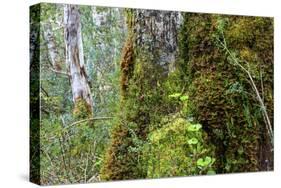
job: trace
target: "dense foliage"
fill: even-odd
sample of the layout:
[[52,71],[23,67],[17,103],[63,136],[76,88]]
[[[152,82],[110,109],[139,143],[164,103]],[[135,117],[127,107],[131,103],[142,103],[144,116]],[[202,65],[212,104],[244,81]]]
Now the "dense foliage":
[[[40,183],[48,185],[64,183],[95,182],[105,180],[115,180],[196,175],[273,170],[273,20],[269,18],[207,14],[184,13],[165,11],[78,6],[83,46],[79,53],[85,59],[80,71],[86,76],[93,105],[89,107],[83,97],[73,100],[72,70],[65,60],[66,48],[64,5],[50,4],[40,4],[40,72],[40,104],[41,109],[40,132],[40,157],[40,164],[32,163],[34,170],[40,165]],[[34,9],[31,18],[36,21],[34,17],[38,17]],[[31,131],[37,130],[33,122]],[[36,147],[36,138],[31,143]],[[35,89],[39,86],[34,83]]]

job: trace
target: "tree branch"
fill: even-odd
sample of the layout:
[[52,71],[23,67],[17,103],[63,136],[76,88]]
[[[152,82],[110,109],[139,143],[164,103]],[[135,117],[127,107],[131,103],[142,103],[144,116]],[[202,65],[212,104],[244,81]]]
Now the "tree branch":
[[245,68],[242,64],[240,64],[238,60],[228,48],[226,43],[225,40],[223,33],[222,34],[222,35],[224,42],[223,42],[217,38],[216,38],[220,44],[220,45],[223,49],[227,53],[234,63],[234,65],[236,65],[241,68],[241,70],[245,72],[247,75],[249,79],[249,81],[256,96],[256,98],[260,105],[261,106],[262,114],[265,120],[266,127],[270,140],[272,146],[272,150],[274,146],[273,137],[273,132],[272,127],[268,113],[266,109],[266,107],[262,98],[259,92],[251,74],[249,70]]
[[68,128],[81,123],[89,121],[105,120],[113,119],[113,117],[97,117],[93,118],[90,118],[81,120],[74,122],[65,128]]
[[61,74],[69,77],[71,75],[69,73],[56,70],[52,68],[50,68],[50,70],[58,74]]

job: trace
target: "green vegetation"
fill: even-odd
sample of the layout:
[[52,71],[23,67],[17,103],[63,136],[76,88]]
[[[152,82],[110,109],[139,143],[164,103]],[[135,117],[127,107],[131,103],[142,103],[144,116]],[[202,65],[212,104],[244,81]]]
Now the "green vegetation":
[[[40,183],[48,185],[52,184],[92,182],[107,180],[116,180],[216,174],[273,170],[273,100],[273,19],[269,18],[207,14],[183,13],[99,7],[79,6],[83,51],[73,55],[74,63],[81,62],[75,60],[84,57],[84,64],[78,66],[79,77],[85,87],[74,88],[72,84],[73,79],[77,79],[70,66],[65,63],[65,40],[63,24],[64,5],[41,4],[40,35],[40,102],[41,108],[40,133],[40,167]],[[61,62],[53,63],[49,52],[55,48]],[[52,28],[49,41],[43,36],[47,25]],[[56,43],[50,48],[51,38]],[[78,98],[73,98],[75,91],[79,94]],[[39,164],[33,163],[34,170]],[[32,102],[36,103],[36,98],[31,98]],[[92,98],[92,106],[87,103]],[[89,88],[90,92],[83,92]]]
[[192,175],[206,174],[207,173],[214,170],[212,167],[215,161],[214,154],[214,146],[207,144],[207,134],[200,128],[203,127],[199,124],[193,124],[182,118],[175,116],[169,119],[165,119],[161,121],[162,126],[163,127],[150,133],[148,141],[146,145],[146,151],[145,155],[147,162],[147,177],[154,178],[178,176],[183,176],[187,174]]

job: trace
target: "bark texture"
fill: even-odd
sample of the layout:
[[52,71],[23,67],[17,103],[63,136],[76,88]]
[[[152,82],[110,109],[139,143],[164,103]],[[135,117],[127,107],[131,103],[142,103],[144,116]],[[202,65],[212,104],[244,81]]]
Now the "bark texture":
[[136,18],[134,21],[134,33],[136,33],[135,37],[135,41],[136,45],[140,48],[140,52],[147,51],[149,51],[153,57],[153,62],[164,68],[164,74],[174,70],[174,66],[176,57],[178,40],[177,39],[177,32],[179,28],[181,20],[180,13],[176,12],[167,11],[149,10],[136,10]]

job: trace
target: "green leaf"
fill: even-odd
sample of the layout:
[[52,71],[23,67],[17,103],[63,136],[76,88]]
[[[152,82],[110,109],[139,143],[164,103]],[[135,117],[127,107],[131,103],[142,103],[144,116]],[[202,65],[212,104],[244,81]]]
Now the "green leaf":
[[198,143],[198,140],[196,138],[192,138],[188,140],[188,144],[193,145],[194,145]]
[[208,156],[206,156],[205,159],[201,158],[200,157],[197,161],[197,166],[199,166],[204,167],[209,165],[210,163],[211,165],[212,159],[212,158]]
[[201,129],[202,127],[202,125],[200,124],[192,124],[188,127],[188,131],[193,132],[195,132]]
[[196,163],[198,167],[199,166],[206,166],[204,164],[204,160],[201,158],[199,158]]
[[182,96],[180,98],[181,101],[184,101],[188,100],[189,97],[186,95]]
[[212,162],[212,158],[208,156],[205,158],[205,164],[207,165],[211,163]]
[[181,96],[181,93],[175,93],[168,96],[170,98],[177,98]]

